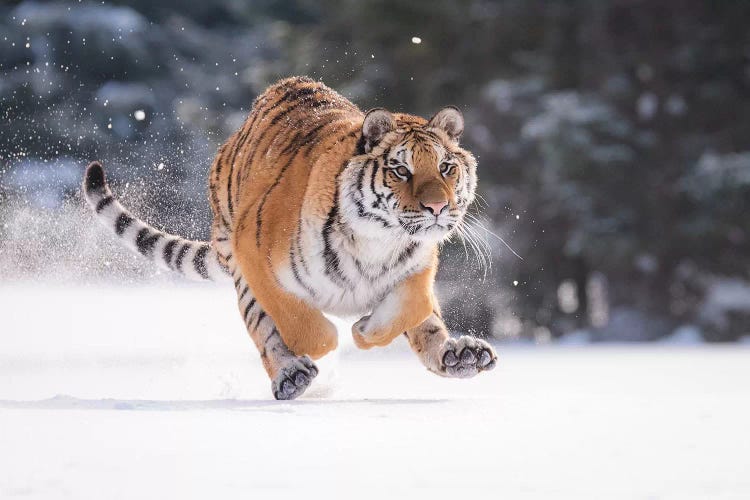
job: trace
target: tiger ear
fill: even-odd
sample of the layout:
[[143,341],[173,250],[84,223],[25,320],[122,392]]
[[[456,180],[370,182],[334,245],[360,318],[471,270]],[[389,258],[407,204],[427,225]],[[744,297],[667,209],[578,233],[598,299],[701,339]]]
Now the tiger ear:
[[392,114],[383,108],[375,108],[368,111],[365,116],[362,128],[365,152],[370,152],[374,146],[378,144],[386,134],[396,128],[395,120]]
[[454,106],[447,106],[435,114],[428,122],[428,126],[441,129],[454,141],[458,142],[464,130],[464,121],[463,116],[459,109]]

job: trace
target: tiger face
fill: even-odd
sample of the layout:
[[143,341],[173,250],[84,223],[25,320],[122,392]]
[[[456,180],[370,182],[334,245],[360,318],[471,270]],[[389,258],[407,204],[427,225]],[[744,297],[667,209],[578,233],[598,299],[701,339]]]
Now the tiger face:
[[351,160],[342,177],[342,206],[347,220],[356,230],[374,238],[395,238],[436,243],[448,237],[462,220],[475,195],[476,181],[476,162],[472,154],[461,148],[458,142],[463,129],[463,119],[457,108],[449,107],[442,110],[428,121],[418,117],[402,114],[392,114],[382,109],[372,110],[365,117],[360,147],[364,154]]

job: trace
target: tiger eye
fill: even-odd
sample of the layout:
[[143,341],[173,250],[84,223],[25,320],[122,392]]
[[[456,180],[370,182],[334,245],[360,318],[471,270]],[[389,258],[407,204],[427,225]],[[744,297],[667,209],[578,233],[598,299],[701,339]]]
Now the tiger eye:
[[408,178],[411,176],[411,172],[404,166],[400,166],[395,169],[395,173],[399,176],[403,178]]
[[448,163],[442,163],[439,168],[440,168],[441,173],[444,175],[452,175],[455,171],[455,165]]

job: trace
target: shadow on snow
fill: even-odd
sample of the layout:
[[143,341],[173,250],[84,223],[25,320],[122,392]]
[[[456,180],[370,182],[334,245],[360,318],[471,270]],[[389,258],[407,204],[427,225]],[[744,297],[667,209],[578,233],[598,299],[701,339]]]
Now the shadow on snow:
[[121,410],[144,411],[180,411],[203,410],[231,410],[235,411],[252,410],[262,410],[280,412],[292,411],[287,406],[313,406],[366,405],[370,404],[383,405],[406,405],[437,404],[449,401],[445,399],[358,399],[327,400],[305,399],[290,401],[227,399],[189,400],[156,400],[134,399],[130,400],[105,398],[101,399],[83,399],[65,395],[59,395],[48,399],[30,401],[0,400],[0,409],[62,410]]

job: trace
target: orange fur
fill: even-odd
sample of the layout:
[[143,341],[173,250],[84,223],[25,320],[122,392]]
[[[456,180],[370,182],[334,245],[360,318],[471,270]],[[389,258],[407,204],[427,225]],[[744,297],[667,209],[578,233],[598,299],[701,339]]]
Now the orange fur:
[[386,324],[377,326],[373,329],[368,330],[367,320],[357,322],[352,328],[353,338],[358,348],[367,349],[378,346],[384,346],[389,344],[397,337],[403,333],[420,325],[432,314],[436,306],[436,302],[433,297],[433,289],[434,279],[437,268],[437,256],[435,255],[430,266],[406,279],[394,292],[399,298],[399,308]]
[[[290,78],[273,85],[257,98],[246,122],[219,150],[210,173],[210,197],[214,215],[213,243],[236,278],[239,295],[245,282],[257,302],[273,321],[284,343],[294,355],[318,358],[336,348],[338,341],[335,328],[315,306],[284,288],[279,277],[297,271],[290,268],[290,255],[297,250],[303,216],[308,223],[324,225],[335,209],[339,193],[336,182],[345,168],[358,158],[363,161],[381,154],[398,143],[410,150],[413,172],[408,183],[391,170],[383,169],[383,182],[398,197],[401,209],[419,212],[429,206],[457,208],[458,200],[455,190],[461,173],[455,170],[443,176],[438,169],[440,150],[457,157],[473,170],[475,163],[473,157],[458,146],[457,138],[421,118],[406,114],[392,114],[391,123],[385,117],[376,132],[382,132],[368,154],[363,149],[365,115],[346,99],[322,84],[306,78]],[[375,306],[372,314],[356,323],[351,330],[356,344],[360,349],[386,345],[405,332],[417,352],[431,344],[435,358],[440,347],[435,340],[448,337],[432,290],[438,262],[435,241],[426,266],[410,274],[384,298],[382,306]],[[269,358],[263,346],[262,334],[248,321],[248,331],[259,348],[269,375],[276,378],[280,364]],[[247,312],[249,306],[240,299],[240,309]],[[443,334],[434,336],[435,324]],[[441,124],[449,132],[451,123]]]
[[[337,346],[336,329],[322,314],[281,288],[275,280],[275,270],[287,260],[291,245],[291,237],[296,229],[306,191],[314,185],[315,195],[313,205],[306,208],[323,214],[333,202],[336,188],[331,182],[347,153],[354,149],[363,114],[340,96],[321,84],[307,79],[297,78],[285,80],[271,87],[257,99],[246,123],[222,147],[213,164],[210,176],[210,197],[217,225],[223,225],[232,236],[232,249],[244,277],[258,301],[275,322],[285,343],[296,354],[319,358]],[[335,109],[312,116],[296,101],[286,102],[283,97],[295,92],[339,104]],[[305,137],[301,131],[319,129],[317,134]],[[279,179],[280,165],[285,175]],[[300,148],[304,153],[292,157]],[[258,212],[262,218],[259,225]]]
[[238,296],[238,307],[249,334],[258,349],[277,399],[294,399],[304,392],[319,371],[310,358],[318,359],[337,347],[337,329],[321,312],[364,315],[351,329],[355,344],[363,349],[387,345],[404,332],[413,350],[428,369],[443,376],[466,377],[494,367],[496,355],[490,346],[471,337],[449,338],[433,289],[438,263],[438,244],[457,228],[474,198],[476,162],[470,153],[458,145],[464,122],[457,108],[446,107],[428,120],[375,108],[364,115],[352,103],[324,85],[304,77],[281,80],[258,97],[245,124],[219,150],[209,175],[209,194],[214,215],[211,244],[164,233],[131,215],[116,199],[106,183],[102,166],[96,161],[89,166],[84,182],[85,197],[99,219],[136,251],[168,268],[197,279],[214,279],[231,273]]

